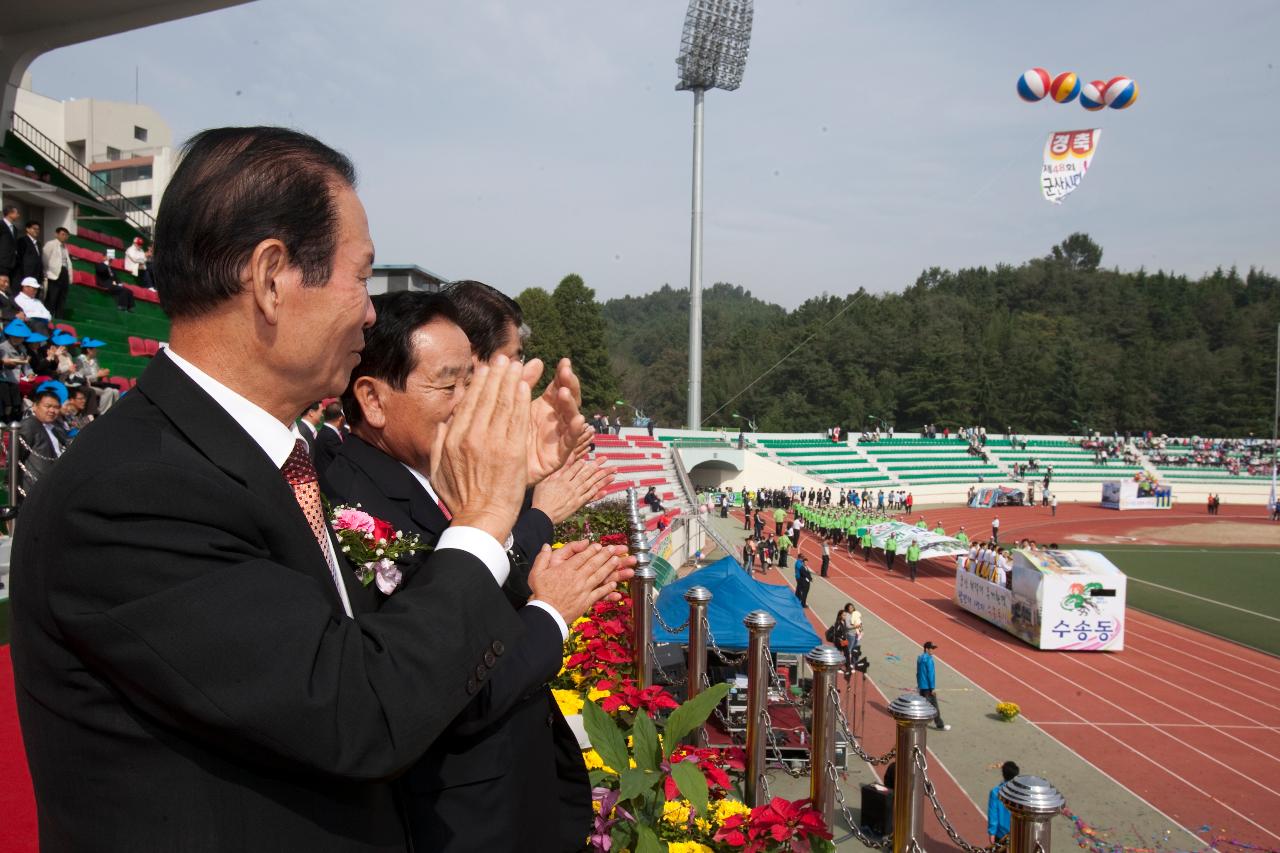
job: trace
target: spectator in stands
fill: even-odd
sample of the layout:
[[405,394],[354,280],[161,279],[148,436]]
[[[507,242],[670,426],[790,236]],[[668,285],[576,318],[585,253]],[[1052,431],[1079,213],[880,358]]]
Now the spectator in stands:
[[86,337],[81,342],[81,353],[76,359],[76,373],[80,379],[94,390],[94,400],[90,401],[90,414],[103,414],[114,405],[119,397],[119,388],[108,381],[110,370],[101,367],[97,360],[97,349],[103,345],[102,341]]
[[110,261],[115,259],[115,249],[108,249],[104,258],[95,265],[95,282],[97,287],[111,295],[115,296],[118,310],[129,312],[134,311],[135,301],[134,294],[127,288],[122,286],[116,278],[115,269],[110,265]]
[[125,251],[124,264],[126,270],[140,280],[142,271],[146,268],[147,256],[143,247],[144,241],[142,237],[136,237]]
[[19,459],[24,467],[22,475],[22,490],[25,496],[29,496],[33,487],[49,470],[64,450],[69,440],[66,431],[58,424],[62,404],[56,391],[51,388],[36,391],[33,396],[31,416],[23,420],[18,433],[19,441]]
[[323,424],[317,440],[315,466],[317,473],[323,478],[326,469],[338,452],[346,438],[346,431],[344,411],[342,403],[336,400],[330,400],[325,403],[322,414]]
[[84,386],[73,386],[68,388],[68,396],[61,409],[61,423],[68,435],[69,439],[74,439],[79,433],[93,418],[86,413],[88,403],[87,392]]
[[20,379],[30,372],[30,357],[23,344],[30,331],[22,321],[16,319],[9,322],[4,328],[5,338],[0,344],[0,409],[5,423],[11,423],[20,419],[23,413],[23,404],[19,384]]
[[6,324],[15,318],[25,320],[25,315],[20,306],[17,305],[14,294],[10,293],[10,280],[8,274],[0,274],[0,322]]
[[15,281],[20,280],[16,275],[18,242],[21,236],[17,224],[19,217],[19,210],[14,204],[4,205],[2,219],[3,225],[0,229],[0,273]]
[[30,220],[26,225],[24,235],[18,239],[17,248],[17,256],[14,276],[19,280],[29,277],[36,279],[38,288],[44,278],[44,268],[41,248],[39,242],[41,227],[40,223]]
[[72,266],[66,243],[70,235],[66,227],[57,227],[54,232],[55,237],[45,243],[42,252],[45,280],[45,287],[43,300],[54,318],[62,317],[69,288]]
[[926,641],[923,646],[923,653],[918,656],[916,674],[918,692],[928,700],[934,707],[937,714],[934,721],[938,730],[949,731],[952,727],[944,723],[936,695],[936,672],[933,651],[939,648],[931,641]]
[[305,442],[310,456],[314,462],[319,435],[323,420],[323,406],[322,401],[314,401],[304,410],[295,422],[294,429],[296,436]]
[[14,300],[25,316],[27,325],[35,332],[45,334],[49,331],[52,314],[38,296],[41,281],[28,275],[21,280],[21,290]]
[[999,794],[1003,786],[1021,774],[1019,766],[1014,761],[1005,761],[1001,767],[1002,782],[993,787],[989,794],[987,810],[988,814],[988,820],[987,829],[990,845],[1007,845],[1008,838],[1011,827],[1011,816],[1008,809],[999,798]]
[[650,486],[644,496],[643,501],[653,513],[662,513],[666,510],[662,505],[659,497],[654,486]]

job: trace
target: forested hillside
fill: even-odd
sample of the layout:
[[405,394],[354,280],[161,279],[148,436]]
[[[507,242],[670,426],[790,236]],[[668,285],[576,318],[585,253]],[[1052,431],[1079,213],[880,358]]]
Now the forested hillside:
[[[821,430],[837,422],[856,433],[875,415],[907,431],[926,423],[953,427],[972,424],[1031,433],[1066,433],[1085,425],[1102,431],[1151,429],[1173,435],[1271,435],[1277,324],[1280,320],[1280,281],[1265,272],[1221,270],[1197,281],[1161,272],[1123,272],[1101,268],[1102,249],[1079,233],[1054,248],[1048,256],[1021,264],[951,271],[931,268],[902,293],[873,295],[863,292],[814,298],[790,312],[726,283],[704,291],[704,417],[708,426],[736,426],[733,413],[754,419],[761,430]],[[606,345],[622,397],[669,427],[684,423],[687,374],[688,290],[664,287],[654,293],[605,302]],[[712,418],[711,414],[782,358],[780,365]]]

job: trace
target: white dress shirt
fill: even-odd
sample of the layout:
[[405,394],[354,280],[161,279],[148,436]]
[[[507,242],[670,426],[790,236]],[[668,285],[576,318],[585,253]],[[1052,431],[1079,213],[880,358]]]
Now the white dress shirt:
[[[222,384],[168,348],[166,353],[173,363],[214,399],[264,452],[276,467],[282,469],[297,442],[292,429],[255,404]],[[476,528],[453,525],[437,541],[436,550],[457,549],[467,551],[482,561],[501,587],[509,572],[509,562],[504,550],[492,536]],[[335,582],[344,610],[350,618],[353,614],[345,585],[339,581],[341,569],[329,537],[326,557],[335,575]]]
[[53,454],[55,458],[60,456],[63,449],[57,438],[52,425],[47,423],[43,425],[51,444],[53,450]]
[[[439,541],[443,544],[445,536],[457,531],[461,536],[453,541],[459,543],[452,546],[471,551],[482,559],[490,569],[499,585],[503,585],[509,575],[510,567],[509,560],[504,550],[499,545],[497,559],[501,561],[502,568],[501,572],[495,570],[495,563],[490,561],[489,556],[480,556],[498,543],[492,536],[476,528],[449,526]],[[562,641],[568,637],[568,628],[561,614],[547,602],[531,598],[526,605],[538,607],[551,615],[561,633]],[[441,507],[442,503],[430,483],[428,478],[412,467],[401,463],[424,490],[433,502]],[[507,548],[511,546],[512,538],[508,536]]]

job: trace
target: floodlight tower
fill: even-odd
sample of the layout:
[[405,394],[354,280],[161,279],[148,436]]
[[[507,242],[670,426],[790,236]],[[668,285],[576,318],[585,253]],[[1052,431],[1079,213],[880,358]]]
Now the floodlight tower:
[[702,305],[701,283],[702,263],[702,221],[703,109],[705,92],[709,89],[735,90],[740,86],[748,53],[753,16],[753,0],[690,0],[683,29],[680,52],[676,61],[679,71],[678,91],[688,90],[694,92],[694,120],[691,236],[688,428],[697,430],[701,423]]

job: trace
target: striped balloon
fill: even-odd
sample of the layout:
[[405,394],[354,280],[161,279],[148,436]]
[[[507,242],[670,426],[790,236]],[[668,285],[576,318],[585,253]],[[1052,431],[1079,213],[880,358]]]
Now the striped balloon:
[[1109,82],[1104,93],[1105,104],[1115,109],[1126,109],[1136,101],[1138,96],[1138,86],[1133,80],[1123,77],[1117,77]]
[[1017,85],[1017,92],[1024,101],[1036,102],[1044,98],[1049,91],[1050,81],[1049,73],[1045,69],[1036,67],[1028,70],[1019,78]]
[[1105,108],[1104,94],[1107,84],[1099,79],[1082,85],[1079,97],[1081,105],[1088,111],[1097,111]]
[[1079,77],[1073,72],[1064,72],[1053,78],[1050,86],[1049,93],[1054,100],[1059,103],[1068,103],[1075,99],[1079,93],[1081,87]]

